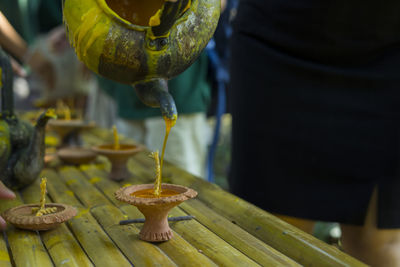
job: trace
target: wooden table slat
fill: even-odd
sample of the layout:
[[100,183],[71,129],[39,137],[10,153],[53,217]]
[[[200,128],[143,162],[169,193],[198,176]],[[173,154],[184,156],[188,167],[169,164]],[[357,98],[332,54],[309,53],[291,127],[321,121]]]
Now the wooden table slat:
[[[99,205],[104,205],[110,202],[100,191],[96,190],[92,185],[86,178],[76,167],[64,167],[59,171],[59,175],[70,189],[74,192],[81,202],[87,207],[93,207]],[[88,190],[93,189],[95,190]]]
[[16,266],[20,267],[41,266],[41,267],[54,266],[50,257],[38,234],[36,232],[28,231],[17,229],[11,226],[7,231],[7,235],[10,248],[13,256],[13,260]]
[[[189,221],[173,222],[170,223],[170,227],[179,234],[192,245],[197,248],[219,265],[224,266],[261,266],[254,261],[216,235],[208,229],[195,220],[187,220]],[[170,216],[184,216],[188,215],[180,209],[175,208],[170,211]]]
[[[8,250],[5,238],[5,234],[0,237],[0,266],[6,266],[4,267],[12,266],[11,259]],[[12,207],[19,205],[22,201],[19,195],[17,193],[17,198],[14,200],[1,200],[0,210],[0,214],[1,213]],[[8,226],[8,229],[10,229],[10,226]]]
[[42,178],[43,177],[47,177],[48,182],[47,183],[47,191],[50,196],[51,196],[53,201],[55,202],[67,204],[71,205],[75,207],[83,207],[82,203],[81,203],[75,195],[75,193],[69,188],[67,186],[54,170],[48,169],[44,169],[41,173]]
[[[85,174],[90,183],[101,191],[107,198],[111,202],[116,206],[120,206],[126,204],[119,201],[114,197],[114,193],[121,187],[121,182],[117,183],[107,178],[108,173],[104,170],[98,167],[98,165],[85,165],[80,168]],[[122,183],[122,185],[126,185],[127,183],[126,181]]]
[[12,266],[10,258],[7,247],[6,242],[4,238],[4,236],[3,234],[0,238],[0,266],[9,267],[11,267]]
[[198,200],[193,199],[181,204],[179,207],[189,214],[195,216],[197,221],[198,221],[234,247],[258,263],[263,266],[277,266],[281,265],[288,266],[300,266],[299,264],[248,233],[222,216],[216,213]]
[[131,264],[114,243],[97,223],[97,222],[92,216],[87,209],[83,210],[81,209],[77,216],[69,221],[68,224],[77,239],[92,261],[97,266],[115,266],[113,265],[118,262],[118,266],[131,266]]

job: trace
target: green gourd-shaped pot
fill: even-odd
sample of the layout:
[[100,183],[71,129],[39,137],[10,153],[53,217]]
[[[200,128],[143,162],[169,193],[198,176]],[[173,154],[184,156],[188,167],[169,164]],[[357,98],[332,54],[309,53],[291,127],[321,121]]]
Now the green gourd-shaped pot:
[[0,180],[8,187],[14,189],[19,189],[32,183],[37,179],[44,165],[45,143],[45,128],[49,119],[56,117],[54,110],[48,110],[42,113],[37,120],[34,126],[29,122],[19,119],[14,112],[13,85],[13,74],[10,61],[8,56],[0,47],[0,97],[1,101],[0,124]]
[[142,101],[149,106],[160,107],[163,116],[170,119],[176,119],[176,110],[174,101],[168,92],[167,80],[181,73],[193,63],[205,47],[215,30],[220,15],[220,0],[63,0],[63,9],[64,19],[70,42],[74,47],[79,59],[84,62],[89,69],[102,76],[123,83],[133,85]]

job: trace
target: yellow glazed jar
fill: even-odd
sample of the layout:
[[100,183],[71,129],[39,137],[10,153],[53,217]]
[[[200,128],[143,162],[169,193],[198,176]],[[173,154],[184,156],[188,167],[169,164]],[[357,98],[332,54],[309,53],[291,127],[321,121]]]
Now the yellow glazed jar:
[[96,0],[63,0],[63,7],[64,19],[70,42],[74,47],[79,59],[85,63],[89,69],[104,77],[126,84],[134,84],[142,100],[150,106],[158,106],[161,98],[157,95],[160,90],[165,92],[165,81],[181,73],[196,60],[214,33],[220,15],[220,0]]

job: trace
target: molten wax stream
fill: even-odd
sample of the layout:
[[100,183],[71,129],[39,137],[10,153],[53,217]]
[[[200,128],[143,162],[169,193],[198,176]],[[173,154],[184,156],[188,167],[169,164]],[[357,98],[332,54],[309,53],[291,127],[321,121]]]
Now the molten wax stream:
[[176,124],[177,116],[175,115],[174,119],[170,119],[165,117],[164,118],[166,125],[166,133],[164,139],[162,151],[161,157],[160,168],[160,175],[162,178],[162,173],[163,163],[165,151],[167,141],[171,128]]

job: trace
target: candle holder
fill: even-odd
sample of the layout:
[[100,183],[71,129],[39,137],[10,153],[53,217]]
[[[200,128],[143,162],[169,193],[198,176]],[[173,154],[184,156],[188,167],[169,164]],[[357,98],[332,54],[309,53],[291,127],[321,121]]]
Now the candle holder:
[[139,234],[140,239],[151,242],[156,242],[167,241],[173,237],[173,233],[168,224],[168,212],[174,207],[187,200],[197,196],[197,192],[194,190],[184,186],[169,184],[161,184],[161,195],[158,197],[153,194],[154,184],[143,184],[139,185],[134,185],[121,188],[114,193],[117,200],[134,205],[145,217],[145,222]]
[[107,157],[111,164],[111,170],[109,174],[109,178],[116,181],[120,181],[129,178],[130,174],[127,168],[126,164],[129,158],[140,152],[144,150],[144,147],[137,145],[125,144],[121,144],[117,150],[113,144],[108,144],[92,147],[93,151],[98,154]]
[[97,155],[91,149],[80,147],[66,147],[64,148],[60,148],[57,152],[57,157],[62,161],[65,163],[75,165],[87,164],[94,160],[95,159]]
[[52,229],[58,226],[62,223],[72,218],[77,214],[77,210],[71,206],[63,204],[57,203],[52,203],[44,205],[46,209],[53,208],[55,211],[49,214],[44,214],[40,216],[36,216],[32,211],[32,209],[39,209],[41,205],[37,204],[29,204],[23,205],[9,209],[2,214],[3,218],[9,223],[13,225],[18,228],[29,230],[47,230]]
[[63,147],[68,146],[72,144],[79,144],[78,136],[77,136],[80,131],[92,128],[96,125],[93,122],[89,123],[83,120],[77,119],[66,120],[62,119],[58,119],[56,120],[50,120],[48,124],[50,129],[54,130],[58,135],[60,139],[60,146]]

